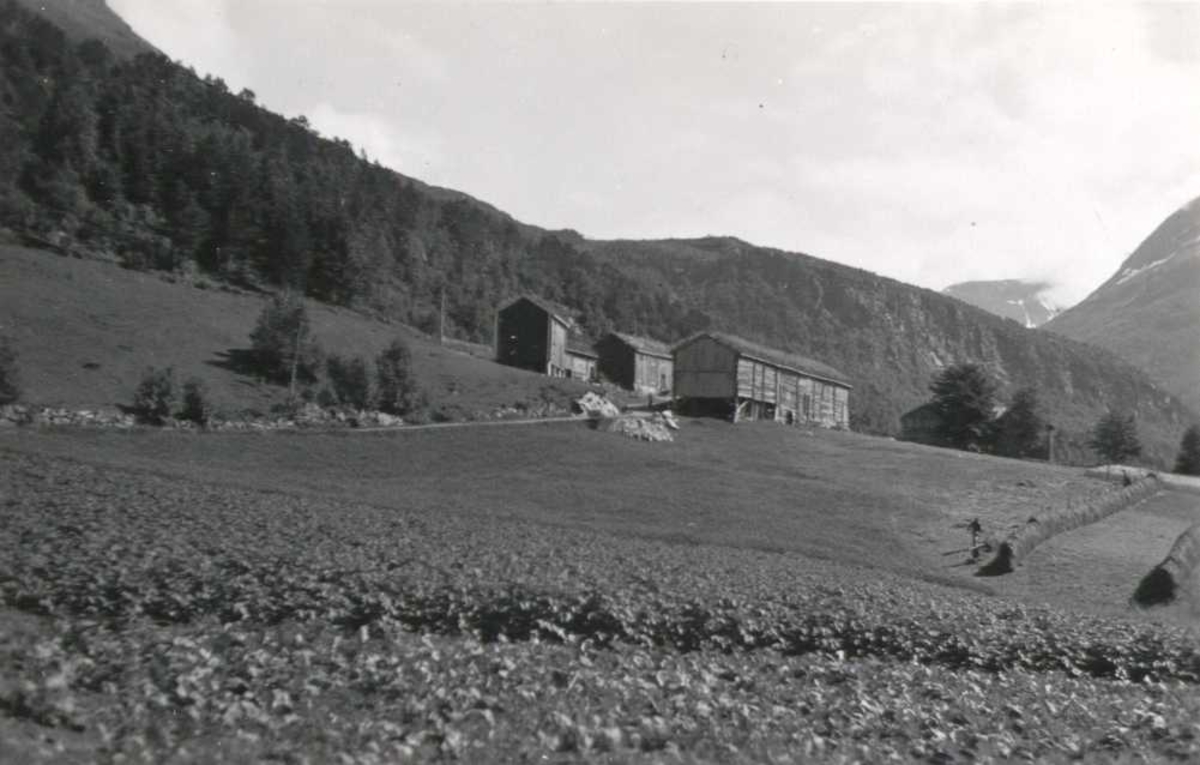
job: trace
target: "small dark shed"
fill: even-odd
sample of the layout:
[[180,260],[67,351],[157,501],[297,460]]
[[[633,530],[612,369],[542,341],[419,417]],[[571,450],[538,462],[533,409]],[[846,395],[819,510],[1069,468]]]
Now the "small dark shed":
[[942,441],[939,431],[941,424],[941,416],[935,404],[928,402],[904,413],[900,416],[901,430],[900,440],[933,445],[941,445]]
[[570,377],[590,382],[597,380],[597,369],[598,355],[591,345],[581,338],[568,337],[567,354],[570,365]]
[[647,393],[670,393],[672,384],[674,366],[670,348],[667,344],[648,338],[611,331],[595,344],[599,357],[599,371],[605,378],[627,389]]
[[565,311],[544,300],[527,295],[518,297],[504,304],[497,310],[495,334],[496,360],[503,364],[557,377],[570,376],[572,366],[567,352],[568,336],[572,322]]

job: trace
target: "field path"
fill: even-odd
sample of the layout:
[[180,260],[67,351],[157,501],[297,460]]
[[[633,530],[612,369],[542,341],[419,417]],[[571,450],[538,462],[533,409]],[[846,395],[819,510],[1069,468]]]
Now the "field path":
[[1039,546],[1011,574],[989,580],[1000,593],[1031,601],[1045,601],[1059,606],[1114,613],[1127,613],[1131,607],[1128,602],[1139,580],[1166,556],[1179,534],[1200,519],[1200,497],[1182,492],[1164,491],[1096,523],[1058,535]]
[[397,432],[475,427],[515,425],[529,425],[562,422],[586,422],[587,418],[580,415],[571,416],[513,419],[481,420],[472,420],[397,426],[385,426],[327,429],[312,429],[312,432],[332,432],[350,434],[362,433]]

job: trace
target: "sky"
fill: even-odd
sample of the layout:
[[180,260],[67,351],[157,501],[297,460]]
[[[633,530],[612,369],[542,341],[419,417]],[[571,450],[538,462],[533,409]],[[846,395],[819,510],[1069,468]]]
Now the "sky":
[[1048,282],[1051,301],[1070,306],[1101,284],[1164,218],[1200,193],[1200,4],[961,4],[471,3],[406,4],[377,0],[107,0],[137,32],[172,58],[255,93],[260,104],[292,118],[303,114],[322,135],[341,137],[399,173],[471,194],[531,224],[607,239],[733,235],[757,244],[819,256],[934,289],[964,280],[1018,278]]

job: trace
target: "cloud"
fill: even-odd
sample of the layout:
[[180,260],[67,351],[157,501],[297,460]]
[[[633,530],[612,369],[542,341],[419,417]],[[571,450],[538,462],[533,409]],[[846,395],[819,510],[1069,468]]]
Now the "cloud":
[[106,0],[112,9],[133,26],[136,32],[171,58],[193,67],[201,74],[218,73],[235,91],[244,87],[256,88],[251,81],[250,54],[245,43],[234,30],[234,11],[226,0],[177,0],[170,2],[155,0]]
[[433,137],[400,130],[394,122],[382,116],[363,112],[343,111],[327,102],[320,102],[307,113],[310,124],[326,137],[347,139],[357,150],[364,150],[371,159],[405,174],[419,176],[431,172],[436,172],[442,163],[442,155],[438,140]]

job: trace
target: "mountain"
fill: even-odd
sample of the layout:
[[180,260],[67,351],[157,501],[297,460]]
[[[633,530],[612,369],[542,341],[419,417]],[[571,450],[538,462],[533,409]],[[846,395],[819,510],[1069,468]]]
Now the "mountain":
[[1148,451],[1159,463],[1169,460],[1192,414],[1139,370],[1101,349],[1024,327],[947,296],[803,254],[764,248],[728,237],[651,241],[591,241],[572,231],[545,232],[460,192],[434,188],[365,159],[347,141],[320,137],[302,117],[288,119],[259,107],[249,91],[233,95],[219,79],[202,77],[156,53],[120,60],[46,31],[46,23],[12,4],[0,8],[0,237],[78,257],[112,260],[131,270],[165,272],[180,280],[204,279],[252,290],[294,289],[318,300],[433,330],[443,298],[448,335],[477,342],[491,342],[495,306],[513,294],[529,292],[575,309],[582,327],[594,336],[616,328],[671,342],[701,329],[721,330],[821,360],[852,376],[851,425],[859,431],[897,433],[899,415],[928,399],[928,381],[943,366],[967,360],[987,364],[1007,397],[1018,387],[1038,387],[1046,413],[1070,443],[1061,453],[1083,460],[1085,432],[1109,406],[1137,413]]
[[821,360],[851,375],[856,386],[852,395],[852,427],[868,431],[893,433],[900,414],[929,399],[928,385],[933,375],[949,364],[970,361],[983,364],[1000,385],[1005,400],[1019,387],[1036,387],[1045,416],[1067,434],[1074,460],[1085,460],[1086,433],[1108,407],[1135,413],[1147,448],[1160,462],[1171,457],[1184,427],[1195,415],[1142,371],[1102,349],[1038,330],[1032,330],[947,296],[858,269],[804,255],[755,246],[731,237],[685,240],[588,242],[585,250],[645,284],[661,285],[672,301],[680,302],[718,327],[738,332],[766,343]]
[[1011,319],[1028,328],[1035,328],[1047,322],[1057,314],[1059,310],[1048,304],[1042,295],[1049,285],[1043,283],[1010,279],[989,281],[970,281],[953,284],[943,289],[942,293],[951,296],[1002,317]]
[[1187,204],[1164,220],[1122,264],[1115,274],[1079,304],[1061,314],[1045,325],[1045,329],[1108,349],[1143,369],[1195,410],[1200,410],[1200,198]]
[[156,52],[155,48],[134,32],[128,24],[107,6],[105,0],[16,0],[20,4],[37,13],[62,30],[71,39],[77,41],[93,38],[102,41],[109,50],[121,58],[131,58],[142,53]]

